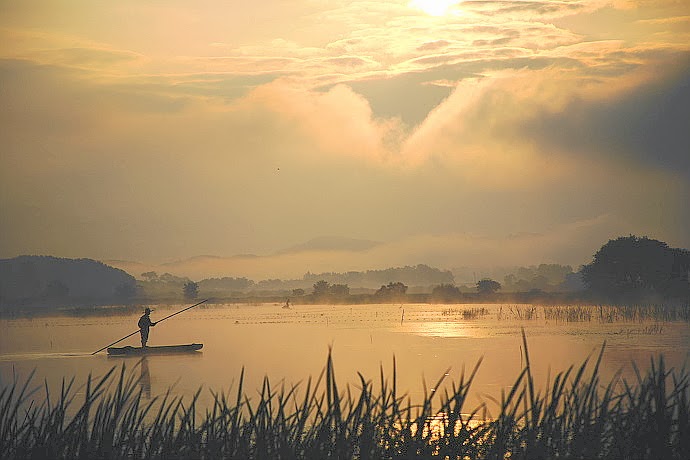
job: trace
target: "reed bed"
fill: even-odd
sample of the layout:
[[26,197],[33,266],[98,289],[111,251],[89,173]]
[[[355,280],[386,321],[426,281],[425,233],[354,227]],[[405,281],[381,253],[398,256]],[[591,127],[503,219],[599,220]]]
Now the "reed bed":
[[47,385],[32,389],[32,378],[1,387],[0,396],[0,459],[24,458],[197,459],[543,459],[555,458],[690,459],[690,424],[689,373],[666,369],[663,358],[653,360],[647,373],[636,370],[636,381],[616,380],[603,384],[597,374],[604,348],[590,367],[589,359],[577,367],[570,367],[538,390],[532,374],[526,340],[523,336],[525,366],[510,389],[481,407],[467,408],[465,403],[480,363],[456,382],[446,382],[441,378],[417,405],[397,390],[395,364],[391,381],[381,371],[376,384],[359,375],[359,384],[339,388],[330,352],[322,375],[294,386],[273,388],[267,377],[254,399],[244,391],[242,370],[236,394],[213,393],[214,403],[202,410],[197,405],[200,390],[187,402],[168,393],[147,402],[138,386],[138,381],[122,366],[99,378],[90,378],[77,389],[73,380],[64,381],[57,397],[50,396]]
[[[590,322],[594,321],[600,323],[629,322],[654,322],[658,323],[669,322],[690,322],[690,305],[685,304],[671,305],[651,304],[647,305],[579,305],[543,306],[544,319],[548,320],[566,322]],[[517,318],[522,319],[518,313]]]
[[488,308],[482,307],[473,307],[471,308],[448,308],[441,311],[441,316],[452,316],[454,317],[459,316],[466,320],[477,319],[486,316],[489,312]]

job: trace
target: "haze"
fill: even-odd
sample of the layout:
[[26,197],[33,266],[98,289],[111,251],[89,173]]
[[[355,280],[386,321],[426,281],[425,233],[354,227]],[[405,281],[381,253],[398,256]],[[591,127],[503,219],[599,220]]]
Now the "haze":
[[[261,276],[298,276],[307,271],[340,271],[423,263],[443,267],[501,264],[586,263],[607,239],[632,233],[663,240],[673,247],[690,247],[690,3],[674,1],[406,1],[163,1],[0,1],[0,257],[33,254],[127,260],[152,264],[200,255],[266,255]],[[273,254],[323,235],[378,242],[368,249],[326,248],[297,257]],[[239,263],[232,276],[249,275]]]

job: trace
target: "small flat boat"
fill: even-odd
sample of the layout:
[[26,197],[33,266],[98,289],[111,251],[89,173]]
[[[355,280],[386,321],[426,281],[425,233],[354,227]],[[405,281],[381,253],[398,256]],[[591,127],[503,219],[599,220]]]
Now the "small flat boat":
[[113,347],[107,348],[108,355],[119,356],[134,356],[139,355],[162,354],[193,353],[199,350],[203,347],[203,344],[192,343],[194,344],[160,346],[134,347],[130,346],[122,347]]

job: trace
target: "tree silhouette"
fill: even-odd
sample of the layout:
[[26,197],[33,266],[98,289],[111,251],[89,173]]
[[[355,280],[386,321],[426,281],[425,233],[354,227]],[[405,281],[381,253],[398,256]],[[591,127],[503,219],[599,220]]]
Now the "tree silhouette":
[[479,294],[484,295],[491,295],[501,289],[501,284],[494,280],[487,278],[477,281],[476,288]]
[[445,303],[453,302],[459,300],[462,296],[460,289],[456,286],[452,284],[442,284],[434,287],[431,294],[431,298],[433,301]]
[[183,291],[185,299],[189,299],[189,300],[197,298],[198,294],[199,287],[197,283],[192,281],[191,281],[184,283]]
[[313,293],[314,297],[320,298],[328,296],[330,285],[327,281],[323,280],[321,280],[316,282],[313,286]]
[[156,272],[154,271],[149,271],[147,272],[141,273],[141,275],[140,276],[144,278],[147,281],[154,281],[158,279],[158,276]]
[[349,286],[345,284],[332,284],[329,289],[329,296],[336,298],[344,298],[350,295],[350,291]]
[[669,248],[666,243],[658,240],[631,235],[609,241],[597,251],[591,263],[582,267],[583,281],[594,294],[612,301],[626,301],[688,295],[688,251]]
[[405,297],[408,286],[407,286],[401,282],[389,282],[388,285],[384,285],[376,291],[375,296],[384,300],[399,300]]

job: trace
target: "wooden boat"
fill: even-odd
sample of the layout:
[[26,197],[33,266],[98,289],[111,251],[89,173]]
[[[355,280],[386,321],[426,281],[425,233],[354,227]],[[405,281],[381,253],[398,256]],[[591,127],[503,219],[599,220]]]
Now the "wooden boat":
[[113,347],[107,348],[108,355],[119,356],[132,356],[139,355],[162,354],[192,353],[200,350],[203,346],[203,344],[192,343],[194,344],[159,346],[135,347],[130,346],[122,347]]

